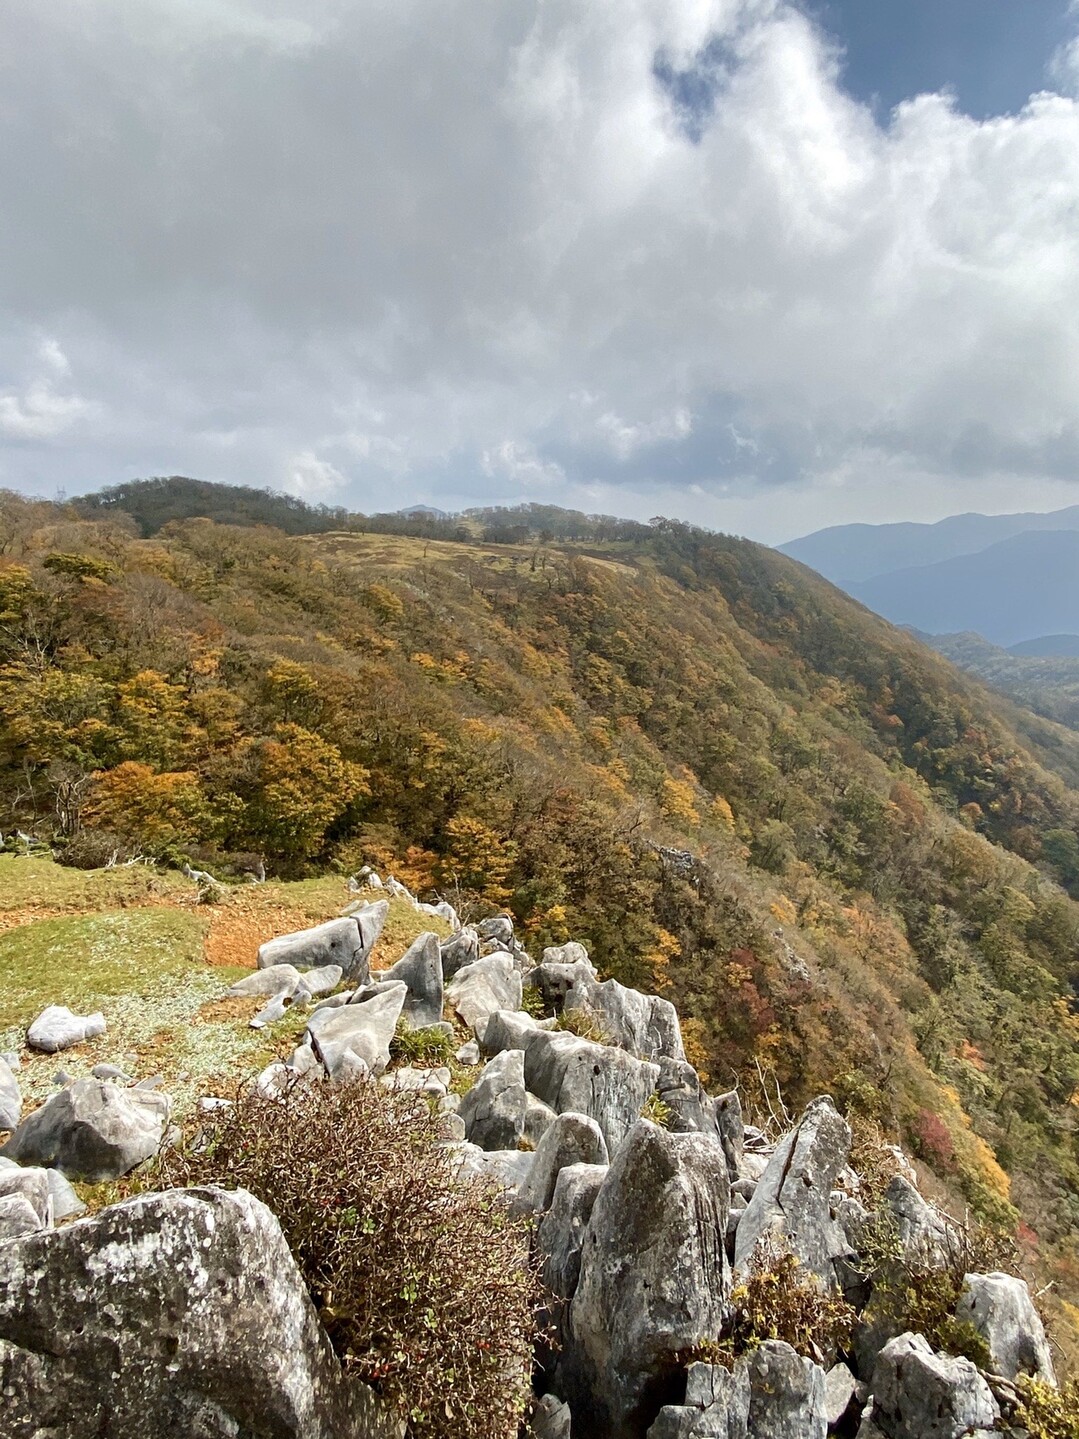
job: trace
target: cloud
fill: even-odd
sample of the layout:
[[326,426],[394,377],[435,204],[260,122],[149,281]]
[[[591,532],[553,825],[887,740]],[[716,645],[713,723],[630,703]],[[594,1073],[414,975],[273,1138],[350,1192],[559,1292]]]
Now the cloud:
[[[882,126],[840,88],[837,53],[798,9],[780,0],[624,0],[618,7],[563,0],[394,0],[202,0],[191,8],[147,0],[14,0],[5,13],[0,153],[0,431],[20,444],[4,461],[5,483],[68,485],[174,470],[273,485],[371,508],[419,493],[445,504],[528,495],[645,515],[668,510],[776,534],[776,486],[828,520],[859,499],[881,513],[906,501],[969,508],[980,484],[1014,485],[1017,509],[1077,476],[1079,452],[1079,119],[1073,51],[1054,60],[1052,85],[1018,114],[976,122],[941,95],[912,98]],[[71,369],[58,369],[41,347],[45,334]]]

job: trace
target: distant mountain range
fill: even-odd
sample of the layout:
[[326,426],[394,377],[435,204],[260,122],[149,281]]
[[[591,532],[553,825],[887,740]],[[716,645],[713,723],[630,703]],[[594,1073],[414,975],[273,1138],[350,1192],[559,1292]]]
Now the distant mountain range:
[[1027,656],[1079,654],[1079,509],[1078,505],[1047,514],[958,515],[934,524],[853,525],[828,528],[779,547],[786,554],[810,566],[884,617],[932,635],[972,631],[994,644]]

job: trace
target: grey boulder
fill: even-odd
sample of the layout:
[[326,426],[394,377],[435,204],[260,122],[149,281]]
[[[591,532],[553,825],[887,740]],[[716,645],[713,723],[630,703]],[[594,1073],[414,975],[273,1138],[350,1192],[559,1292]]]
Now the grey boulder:
[[479,937],[474,927],[465,925],[448,940],[440,943],[440,953],[444,979],[448,981],[462,968],[480,958],[480,944]]
[[49,1053],[58,1052],[104,1034],[107,1028],[104,1016],[99,1012],[86,1016],[77,1016],[67,1007],[54,1005],[46,1008],[31,1024],[27,1033],[27,1043],[30,1048]]
[[935,1353],[924,1336],[906,1333],[890,1340],[880,1352],[873,1374],[874,1407],[871,1420],[888,1439],[956,1439],[971,1432],[993,1429],[999,1411],[986,1381],[969,1360]]
[[565,1112],[555,1117],[535,1149],[528,1183],[521,1189],[521,1203],[534,1210],[542,1212],[550,1208],[560,1170],[570,1166],[606,1166],[609,1162],[608,1150],[600,1126],[592,1119],[579,1113]]
[[825,1375],[823,1370],[809,1359],[800,1355],[786,1342],[775,1340],[766,1340],[749,1353],[746,1360],[750,1387],[749,1432],[755,1439],[826,1439],[828,1428]]
[[518,1011],[522,1001],[522,981],[509,953],[497,952],[476,960],[457,971],[445,990],[445,1000],[479,1038],[483,1034],[490,1016],[498,1010]]
[[167,1095],[149,1090],[125,1089],[108,1082],[82,1078],[67,1086],[24,1120],[0,1152],[19,1163],[59,1168],[68,1177],[89,1182],[100,1182],[119,1178],[156,1153],[166,1132],[172,1103]]
[[260,970],[287,963],[297,969],[306,970],[333,965],[340,967],[343,976],[353,982],[365,982],[369,974],[368,961],[370,953],[380,934],[389,910],[387,900],[365,906],[354,915],[328,921],[317,926],[278,937],[263,944],[258,950],[257,965]]
[[15,1130],[21,1118],[22,1103],[20,1089],[14,1074],[5,1060],[0,1059],[0,1130]]
[[458,1112],[465,1125],[467,1140],[485,1150],[504,1150],[516,1148],[523,1134],[527,1107],[527,1096],[524,1083],[524,1054],[517,1050],[506,1050],[490,1060],[474,1084],[464,1095]]
[[203,1189],[144,1195],[52,1232],[27,1236],[6,1245],[0,1273],[0,1365],[3,1371],[7,1439],[146,1439],[236,1439],[240,1436],[287,1436],[291,1439],[399,1439],[404,1426],[391,1420],[366,1386],[345,1380],[278,1225],[269,1210],[246,1192]]
[[1051,1355],[1043,1324],[1034,1305],[1027,1285],[1022,1279],[1003,1273],[967,1274],[956,1311],[957,1317],[972,1323],[988,1344],[994,1371],[1012,1381],[1020,1374],[1030,1375],[1055,1386],[1056,1380]]
[[255,971],[230,987],[227,993],[231,996],[275,996],[281,994],[293,996],[304,990],[308,997],[332,992],[340,984],[343,977],[343,968],[337,964],[326,965],[306,970],[302,975],[292,964],[277,964]]
[[566,1032],[537,1031],[529,1037],[525,1051],[525,1087],[557,1113],[572,1112],[594,1118],[602,1132],[609,1153],[613,1155],[638,1120],[643,1106],[655,1089],[659,1068],[614,1047],[598,1044]]
[[832,1213],[830,1197],[838,1174],[848,1160],[851,1138],[850,1128],[836,1111],[830,1098],[824,1097],[811,1101],[797,1127],[783,1139],[769,1161],[738,1225],[735,1252],[736,1272],[747,1272],[755,1249],[762,1241],[788,1245],[804,1266],[833,1288],[837,1285],[835,1262],[849,1253],[849,1245],[842,1228]]
[[600,983],[591,975],[577,981],[565,996],[564,1006],[567,1010],[582,1009],[594,1017],[610,1043],[644,1059],[655,1060],[661,1057],[684,1061],[684,1051],[677,1012],[670,1001],[629,988],[612,979]]
[[701,1363],[692,1363],[687,1371],[685,1404],[681,1406],[664,1406],[649,1431],[646,1439],[746,1439],[750,1405],[750,1384],[747,1363],[742,1359],[730,1369]]
[[724,1243],[729,1201],[729,1181],[720,1148],[702,1135],[674,1135],[646,1120],[639,1120],[615,1156],[594,1205],[581,1252],[580,1277],[570,1311],[571,1340],[564,1358],[567,1396],[586,1433],[603,1433],[610,1439],[636,1439],[648,1422],[655,1392],[672,1374],[676,1352],[720,1333],[731,1283]]
[[547,1394],[538,1400],[532,1414],[528,1432],[531,1439],[571,1439],[571,1412],[567,1405],[552,1394]]
[[438,936],[430,932],[422,934],[411,944],[402,957],[383,976],[384,980],[404,982],[408,989],[403,1011],[404,1016],[413,1029],[441,1023],[443,1010],[443,975]]
[[317,1010],[310,1015],[307,1034],[310,1045],[332,1079],[341,1083],[361,1076],[364,1072],[379,1075],[386,1069],[390,1057],[389,1048],[408,993],[406,985],[401,981],[373,987],[369,995],[340,1007]]

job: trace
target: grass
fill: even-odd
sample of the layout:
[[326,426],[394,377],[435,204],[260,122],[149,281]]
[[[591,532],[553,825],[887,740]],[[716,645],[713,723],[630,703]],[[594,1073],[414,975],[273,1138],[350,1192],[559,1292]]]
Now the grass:
[[[19,1078],[26,1112],[52,1094],[57,1069],[82,1078],[98,1063],[113,1063],[138,1079],[160,1074],[182,1122],[203,1094],[231,1095],[239,1082],[295,1048],[306,1026],[306,1012],[290,1014],[267,1030],[253,1031],[248,1022],[264,1001],[253,998],[226,998],[228,986],[254,968],[258,945],[267,938],[336,917],[351,899],[342,876],[232,888],[221,905],[198,906],[193,884],[174,872],[146,869],[82,871],[64,868],[49,858],[0,857],[0,1049],[21,1051]],[[82,1014],[101,1009],[109,1026],[106,1035],[53,1056],[24,1050],[26,1028],[44,1007],[55,1002]],[[390,966],[420,931],[448,932],[446,925],[395,900],[373,958],[375,965]]]

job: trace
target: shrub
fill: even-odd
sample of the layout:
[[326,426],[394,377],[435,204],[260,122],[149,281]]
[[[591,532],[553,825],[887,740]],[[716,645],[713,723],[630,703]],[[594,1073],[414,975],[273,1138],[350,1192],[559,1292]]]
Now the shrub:
[[546,1010],[542,992],[538,986],[526,984],[522,989],[521,1009],[535,1019],[541,1019],[546,1017]]
[[911,1125],[911,1139],[915,1153],[939,1171],[946,1172],[954,1168],[955,1151],[952,1136],[942,1119],[931,1110],[921,1108]]
[[407,1418],[414,1439],[512,1439],[528,1403],[539,1286],[528,1252],[527,1230],[486,1183],[458,1181],[449,1152],[437,1146],[438,1121],[421,1093],[388,1091],[380,1085],[295,1084],[279,1099],[267,1099],[250,1090],[184,1147],[158,1161],[167,1184],[245,1187],[275,1213],[345,1371],[369,1383]]
[[390,1047],[391,1058],[403,1059],[410,1064],[419,1063],[424,1066],[445,1066],[454,1067],[456,1061],[454,1040],[445,1030],[432,1026],[415,1029],[403,1017],[398,1022]]
[[1015,1418],[1016,1423],[1029,1431],[1030,1439],[1074,1439],[1079,1432],[1079,1381],[1072,1380],[1059,1390],[1046,1383],[1021,1375],[1017,1380],[1020,1402]]
[[62,847],[57,849],[56,858],[61,864],[84,870],[103,868],[112,863],[121,863],[133,857],[135,852],[126,839],[113,832],[101,829],[83,828]]
[[658,1093],[653,1093],[646,1100],[640,1112],[641,1116],[664,1128],[668,1127],[673,1113],[670,1108],[661,1098]]
[[761,1245],[754,1254],[747,1279],[733,1290],[731,1297],[732,1319],[725,1346],[734,1357],[748,1351],[768,1339],[783,1340],[801,1354],[823,1363],[849,1345],[855,1311],[841,1296],[825,1289],[815,1274],[803,1271],[797,1257],[783,1246],[773,1243]]
[[605,1044],[610,1043],[610,1036],[597,1017],[591,1010],[583,1007],[563,1009],[556,1019],[556,1028],[573,1034],[596,1043]]

